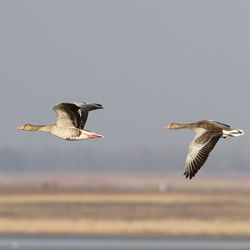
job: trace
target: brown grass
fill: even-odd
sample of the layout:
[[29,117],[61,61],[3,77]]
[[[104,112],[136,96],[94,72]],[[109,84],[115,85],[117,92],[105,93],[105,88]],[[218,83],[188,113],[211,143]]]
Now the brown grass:
[[138,220],[134,221],[122,220],[107,220],[87,219],[73,220],[56,218],[54,219],[17,219],[13,221],[12,219],[0,219],[0,233],[7,234],[13,233],[18,234],[71,234],[98,235],[159,235],[178,236],[182,235],[187,236],[197,236],[201,235],[214,236],[249,236],[250,232],[250,225],[249,221],[235,221],[235,222],[224,220],[211,220],[179,219],[149,220]]
[[106,192],[58,192],[54,193],[32,192],[12,192],[0,194],[0,233],[5,234],[17,233],[24,234],[57,234],[116,235],[173,235],[196,236],[200,235],[217,236],[250,236],[250,200],[249,191],[226,191],[214,192],[172,191],[163,193],[155,192],[119,192],[114,193]]

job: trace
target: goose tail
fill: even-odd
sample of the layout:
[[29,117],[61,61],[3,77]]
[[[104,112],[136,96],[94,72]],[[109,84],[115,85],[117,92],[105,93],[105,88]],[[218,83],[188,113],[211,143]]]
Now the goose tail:
[[223,137],[229,137],[227,136],[235,137],[240,136],[244,134],[244,131],[241,129],[235,129],[231,130],[223,130]]

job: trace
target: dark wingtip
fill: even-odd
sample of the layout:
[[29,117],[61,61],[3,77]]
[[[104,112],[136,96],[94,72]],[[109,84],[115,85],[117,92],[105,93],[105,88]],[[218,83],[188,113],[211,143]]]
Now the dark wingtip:
[[102,105],[103,104],[95,103],[86,103],[78,106],[81,107],[79,108],[86,109],[88,111],[90,111],[98,109],[104,109]]
[[187,172],[184,172],[184,175],[185,177],[190,179],[190,180],[195,176]]
[[103,104],[96,103],[95,104],[99,109],[103,109],[105,108],[101,105]]

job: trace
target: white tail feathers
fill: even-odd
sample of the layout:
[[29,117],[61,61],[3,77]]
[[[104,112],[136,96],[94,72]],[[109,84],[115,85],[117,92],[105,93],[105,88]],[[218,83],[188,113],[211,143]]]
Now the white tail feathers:
[[236,129],[232,130],[223,130],[222,133],[223,131],[223,136],[224,138],[230,136],[235,137],[240,136],[244,134],[244,131],[240,129]]

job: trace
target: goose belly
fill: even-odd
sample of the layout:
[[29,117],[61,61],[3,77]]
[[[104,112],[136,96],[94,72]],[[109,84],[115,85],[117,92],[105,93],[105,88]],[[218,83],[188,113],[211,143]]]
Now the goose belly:
[[64,128],[56,127],[51,130],[51,134],[52,134],[63,139],[68,140],[78,140],[76,139],[80,136],[81,132],[79,129],[75,128]]

